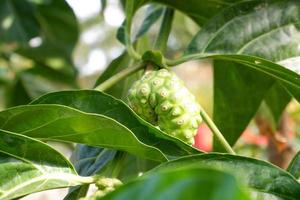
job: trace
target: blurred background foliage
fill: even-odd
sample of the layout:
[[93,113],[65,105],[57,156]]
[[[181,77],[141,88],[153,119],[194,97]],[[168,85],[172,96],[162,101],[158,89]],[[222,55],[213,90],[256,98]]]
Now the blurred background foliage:
[[[50,92],[69,89],[91,89],[100,75],[113,60],[118,57],[122,67],[125,68],[131,64],[123,46],[116,38],[117,30],[121,25],[125,17],[123,4],[122,0],[66,0],[1,0],[0,5],[0,109],[28,103],[38,96]],[[294,153],[294,149],[299,149],[300,117],[300,108],[298,103],[291,101],[281,118],[278,127],[270,115],[268,109],[263,102],[256,116],[245,131],[241,140],[236,144],[235,148],[239,154],[270,160],[283,168]],[[212,115],[213,73],[210,60],[189,62],[175,68],[174,71],[183,79],[205,109]],[[137,45],[138,51],[142,52],[150,48],[157,35],[161,18],[162,5],[148,5],[140,9],[134,18],[133,36],[140,35]],[[183,52],[191,39],[200,28],[192,19],[177,11],[175,16],[166,54],[169,57],[176,57]],[[211,150],[211,135],[208,128],[204,125],[199,128],[198,141],[197,145],[204,150]],[[141,30],[141,24],[150,15],[156,15],[155,20],[148,23],[154,23],[149,30]],[[115,86],[109,93],[124,99],[127,91],[123,91],[121,96],[119,88]]]

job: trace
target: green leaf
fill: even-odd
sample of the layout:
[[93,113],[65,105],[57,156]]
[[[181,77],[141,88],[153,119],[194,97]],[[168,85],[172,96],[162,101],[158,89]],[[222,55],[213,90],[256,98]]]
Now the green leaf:
[[271,88],[266,95],[264,99],[270,110],[273,116],[275,123],[278,124],[280,120],[283,110],[285,109],[287,105],[291,100],[291,95],[287,92],[285,88],[282,87],[279,83],[275,83]]
[[[75,168],[78,173],[79,174],[83,176],[87,176],[91,175],[100,170],[109,162],[113,159],[116,153],[115,151],[101,148],[97,148],[90,146],[78,144],[76,148],[72,155],[71,159],[74,164]],[[90,159],[85,159],[88,157]]]
[[64,198],[63,200],[77,200],[86,196],[89,188],[89,185],[83,185],[79,186],[71,187],[68,193]]
[[25,1],[17,1],[3,0],[0,4],[1,13],[0,20],[2,25],[0,28],[0,41],[10,43],[17,42],[23,45],[28,45],[28,41],[32,38],[38,35],[39,25],[37,20],[33,14],[35,12],[34,8],[32,4]]
[[[257,56],[274,61],[278,61],[299,55],[298,45],[300,40],[300,33],[297,28],[300,21],[300,2],[292,0],[290,1],[260,1],[257,0],[238,3],[233,6],[228,8],[223,11],[202,28],[192,41],[187,50],[187,54],[198,53],[221,54],[247,54]],[[231,60],[224,62],[218,61],[214,62],[214,120],[217,125],[226,138],[233,145],[246,127],[264,99],[264,94],[268,92],[275,83],[274,78],[276,69],[266,71],[256,68],[259,71],[250,70],[243,66],[250,66],[247,64],[237,64]],[[218,144],[214,146],[219,150],[222,150]],[[294,96],[300,96],[294,92]],[[283,80],[287,78],[282,76]],[[293,86],[287,86],[293,88],[296,90]],[[265,74],[259,73],[264,72]]]
[[12,199],[36,192],[44,190],[71,186],[80,184],[82,178],[77,175],[71,163],[62,155],[54,149],[46,144],[37,140],[25,136],[2,130],[0,130],[0,199]]
[[250,55],[232,54],[204,54],[198,53],[200,54],[191,54],[183,57],[178,60],[172,61],[167,61],[173,65],[179,63],[189,60],[206,59],[221,60],[227,62],[238,63],[240,68],[250,69],[248,68],[254,69],[263,74],[267,75],[275,80],[279,81],[281,85],[284,85],[284,87],[289,89],[289,93],[293,95],[295,98],[300,99],[300,75],[295,72],[288,69],[280,65],[268,60],[258,57]]
[[[116,151],[112,150],[104,149],[102,148],[92,147],[85,145],[78,144],[75,149],[72,155],[71,159],[74,164],[76,170],[79,175],[84,176],[90,176],[98,173],[109,163],[115,158]],[[83,185],[79,186],[76,186],[72,188],[71,187],[67,196],[63,199],[68,200],[76,200],[82,197],[86,196],[87,190],[88,192],[89,185]]]
[[27,105],[12,108],[0,112],[0,126],[2,129],[18,133],[40,139],[79,143],[85,144],[93,146],[103,147],[126,151],[136,155],[162,162],[167,160],[163,153],[158,149],[139,141],[132,131],[115,120],[104,115],[87,113],[68,107],[60,105]]
[[290,163],[287,169],[287,171],[291,174],[297,179],[299,179],[300,177],[300,152],[298,152],[294,157],[292,161]]
[[213,16],[217,14],[223,9],[232,5],[236,2],[239,2],[239,0],[217,0],[219,1],[211,0],[184,0],[186,1],[178,0],[151,0],[154,2],[162,3],[177,9],[191,17],[192,19],[200,25],[202,25],[208,22]]
[[[155,5],[151,5],[147,8],[145,16],[141,25],[137,32],[137,33],[134,38],[134,42],[135,41],[147,33],[153,24],[159,19],[162,14],[164,9],[163,8],[162,6]],[[119,29],[118,28],[117,34],[117,38],[122,44],[126,44],[126,37],[129,37],[127,36],[126,35],[125,29],[126,23],[126,21],[124,21]]]
[[[224,135],[229,144],[233,145],[255,114],[263,98],[273,83],[272,78],[260,73],[253,69],[245,67],[241,67],[241,64],[230,61],[218,60],[214,60],[214,97],[213,118],[216,125]],[[215,151],[222,151],[223,148],[215,141]],[[260,86],[258,90],[258,86]]]
[[128,48],[131,44],[131,28],[133,17],[137,9],[142,5],[145,0],[126,0],[125,3],[125,12],[126,18],[117,32],[117,39]]
[[[14,46],[16,51],[20,54],[34,60],[41,62],[61,71],[67,75],[74,76],[76,72],[71,60],[71,55],[77,41],[79,33],[77,22],[74,14],[72,10],[65,1],[48,0],[34,1],[18,1],[4,0],[0,2],[0,23],[6,25],[0,27],[0,42]],[[30,46],[29,44],[31,40],[35,40],[39,41],[36,46]]]
[[14,106],[27,104],[32,100],[22,82],[21,79],[17,78],[12,84],[8,85],[5,89],[5,106],[8,107]]
[[150,3],[158,3],[166,5],[176,9],[184,13],[189,16],[196,22],[200,25],[202,25],[206,23],[215,15],[225,8],[231,6],[235,3],[241,1],[239,0],[217,0],[219,1],[211,0],[187,0],[183,1],[179,0],[135,0],[134,12],[143,5]]
[[139,29],[135,37],[135,39],[137,39],[142,36],[146,33],[148,32],[148,31],[151,27],[160,17],[163,13],[164,9],[162,6],[155,5],[151,5],[147,8],[146,13],[140,28]]
[[285,171],[267,162],[251,158],[226,154],[214,153],[210,153],[208,154],[194,155],[180,158],[180,159],[161,164],[158,168],[154,169],[154,171],[167,170],[165,169],[174,168],[178,169],[182,168],[199,166],[212,168],[232,173],[240,180],[247,184],[251,188],[258,191],[275,195],[284,199],[295,200],[299,199],[300,191],[300,185],[295,178]]
[[35,98],[47,93],[62,90],[77,88],[77,86],[74,79],[67,76],[49,67],[41,65],[38,65],[34,67],[27,70],[22,71],[18,72],[14,82],[6,88],[7,92],[6,99],[7,97],[7,103],[6,103],[8,107],[12,106],[21,105],[27,104]]
[[136,180],[124,185],[103,197],[104,200],[119,199],[156,200],[161,199],[184,200],[192,200],[196,199],[201,200],[214,200],[218,199],[227,200],[244,200],[249,199],[249,196],[244,193],[241,189],[234,177],[226,173],[210,169],[190,168],[178,170],[174,169],[166,171],[149,174],[141,177]]
[[195,153],[201,153],[201,152],[188,145],[184,143],[178,139],[165,134],[161,131],[150,124],[146,122],[135,114],[126,104],[121,101],[114,98],[108,95],[97,91],[91,90],[81,90],[77,91],[66,91],[53,93],[45,95],[31,103],[34,104],[59,104],[69,106],[80,110],[89,113],[95,113],[99,114],[104,115],[115,120],[119,123],[131,130],[130,132],[136,136],[142,142],[146,144],[157,148],[161,150],[167,157],[172,158]]
[[[283,60],[287,58],[299,55],[297,48],[297,44],[299,41],[299,33],[297,26],[300,20],[300,16],[299,2],[295,0],[285,1],[280,0],[268,1],[254,0],[238,3],[231,7],[224,10],[199,31],[190,44],[187,50],[188,53],[194,52],[211,53],[225,54],[224,53],[250,54],[265,58],[270,60],[277,61]],[[271,48],[269,46],[273,44]]]
[[[128,154],[125,157],[122,164],[123,168],[119,171],[118,180],[119,178],[122,182],[126,182],[130,181],[152,169],[158,166],[161,163],[155,162],[157,161],[148,160]],[[108,174],[108,176],[112,176],[112,170],[110,165],[109,164],[106,168],[105,174]]]
[[122,24],[117,31],[117,33],[116,37],[120,43],[123,43],[121,44],[126,45],[126,37],[129,37],[127,36],[126,35],[126,26],[125,28],[126,24],[126,20],[124,20]]

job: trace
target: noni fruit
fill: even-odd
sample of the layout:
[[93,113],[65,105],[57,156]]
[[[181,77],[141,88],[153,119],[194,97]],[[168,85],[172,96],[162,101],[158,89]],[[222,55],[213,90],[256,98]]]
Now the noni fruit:
[[163,131],[170,135],[174,136],[190,144],[194,144],[194,136],[196,135],[198,127],[202,120],[200,114],[200,107],[194,96],[185,86],[182,80],[179,79],[174,73],[164,69],[159,69],[161,70],[147,72],[142,78],[134,83],[129,91],[128,98],[130,107],[141,117],[152,124],[159,127]]

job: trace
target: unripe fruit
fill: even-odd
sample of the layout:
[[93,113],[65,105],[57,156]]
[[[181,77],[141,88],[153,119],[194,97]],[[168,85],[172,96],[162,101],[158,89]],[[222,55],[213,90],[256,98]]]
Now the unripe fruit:
[[130,107],[141,117],[152,124],[158,127],[163,131],[184,141],[190,144],[194,144],[194,137],[197,133],[197,129],[202,120],[200,116],[200,107],[193,96],[184,85],[183,81],[178,78],[174,73],[164,69],[159,69],[161,70],[148,72],[139,80],[134,83],[129,91],[128,98]]

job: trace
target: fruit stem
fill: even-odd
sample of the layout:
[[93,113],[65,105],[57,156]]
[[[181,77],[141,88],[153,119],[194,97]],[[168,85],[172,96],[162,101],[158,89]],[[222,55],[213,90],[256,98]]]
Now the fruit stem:
[[121,71],[103,82],[96,87],[95,86],[95,90],[104,91],[108,89],[114,85],[121,80],[134,73],[145,67],[145,63],[142,62],[137,65],[136,66],[127,68]]
[[148,63],[145,69],[144,74],[146,74],[154,70],[154,68],[153,64],[149,63]]
[[201,115],[203,119],[209,127],[211,131],[212,131],[214,135],[219,141],[223,147],[224,147],[227,152],[231,154],[236,155],[236,154],[227,141],[217,127],[213,121],[201,106],[200,112],[200,116]]
[[160,29],[155,42],[155,49],[157,49],[161,51],[161,52],[165,52],[167,45],[167,43],[171,29],[172,25],[172,23],[174,15],[174,9],[170,8],[165,8],[164,10],[163,19],[161,24]]

